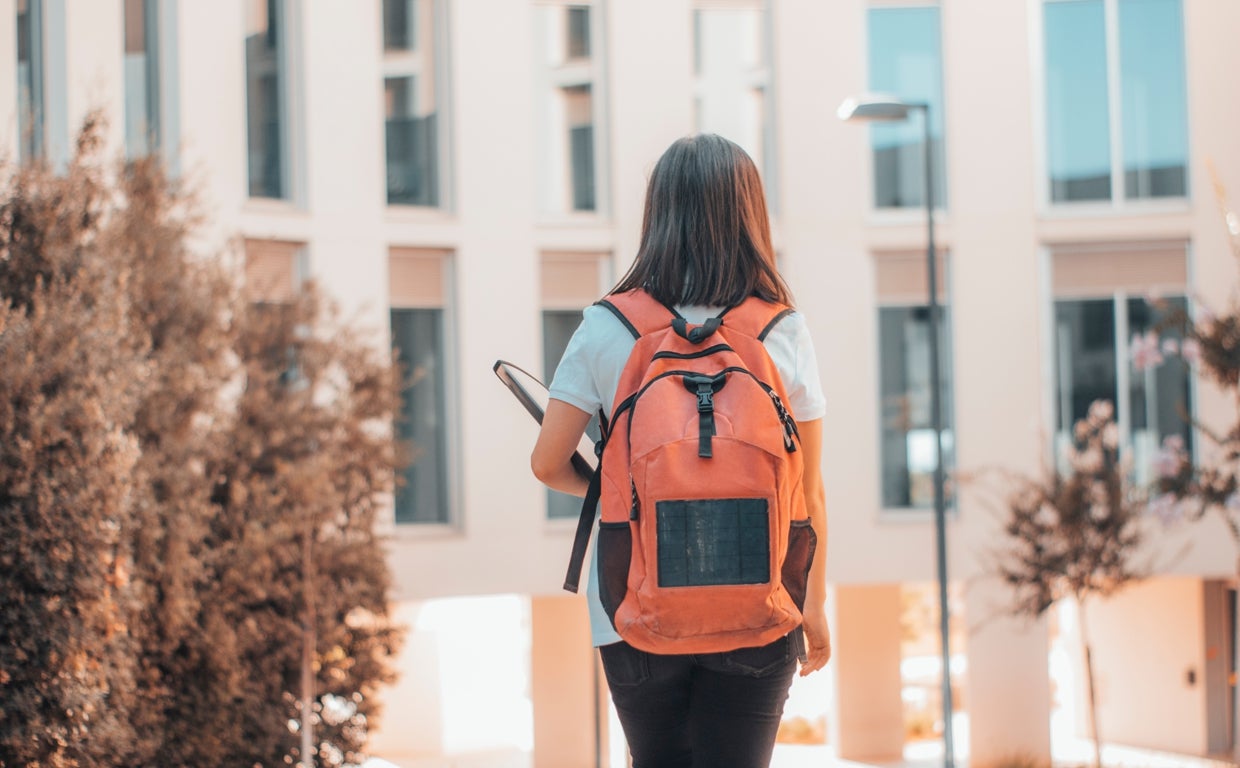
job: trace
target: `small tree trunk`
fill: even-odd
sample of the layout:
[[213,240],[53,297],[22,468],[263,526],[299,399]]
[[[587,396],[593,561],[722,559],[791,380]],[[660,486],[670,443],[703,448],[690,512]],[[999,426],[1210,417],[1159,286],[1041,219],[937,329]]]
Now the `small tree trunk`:
[[313,768],[315,762],[313,758],[314,745],[313,730],[314,675],[313,665],[316,641],[315,634],[315,615],[311,532],[306,532],[303,536],[304,609],[303,630],[303,644],[301,668],[301,768]]
[[1078,596],[1077,599],[1081,641],[1084,653],[1088,689],[1089,721],[1094,750],[1094,762],[1095,768],[1102,768],[1101,741],[1098,726],[1098,717],[1094,670],[1091,644],[1088,636],[1086,616],[1086,604],[1084,596]]

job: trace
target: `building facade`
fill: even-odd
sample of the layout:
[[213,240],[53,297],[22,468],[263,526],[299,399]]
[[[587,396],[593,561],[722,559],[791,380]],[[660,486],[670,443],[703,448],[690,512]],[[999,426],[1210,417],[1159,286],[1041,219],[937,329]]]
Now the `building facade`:
[[[492,379],[491,364],[500,357],[548,374],[585,307],[622,275],[637,247],[646,175],[671,140],[698,131],[716,131],[744,145],[764,172],[781,266],[813,331],[828,401],[825,456],[834,642],[829,740],[844,758],[898,758],[905,740],[899,643],[902,586],[934,580],[928,404],[923,146],[920,122],[868,127],[840,122],[835,110],[846,97],[878,91],[928,103],[944,310],[945,460],[965,479],[998,467],[1031,474],[1060,455],[1075,422],[1098,397],[1115,403],[1123,443],[1141,479],[1163,439],[1178,434],[1203,451],[1183,414],[1224,425],[1233,406],[1173,360],[1151,374],[1131,366],[1132,340],[1154,323],[1151,300],[1224,307],[1238,279],[1211,178],[1240,196],[1240,99],[1235,99],[1240,6],[1215,0],[577,0],[0,0],[0,80],[0,142],[10,157],[66,162],[76,125],[95,107],[109,117],[116,152],[163,152],[176,170],[200,183],[213,224],[203,247],[234,249],[252,281],[285,292],[307,277],[319,281],[412,367],[400,432],[417,450],[388,526],[398,609],[412,627],[375,751],[395,762],[457,751],[440,661],[452,655],[427,622],[427,600],[517,594],[524,639],[497,655],[527,667],[535,764],[588,765],[608,749],[605,707],[580,599],[559,592],[576,509],[539,486],[527,469],[535,428]],[[1103,732],[1108,740],[1196,755],[1232,750],[1236,547],[1218,520],[1150,534],[1159,575],[1096,609]],[[947,562],[965,623],[960,699],[970,718],[968,746],[976,766],[1009,754],[1048,755],[1053,692],[1047,670],[1051,629],[1003,617],[1004,588],[987,574],[1001,529],[990,492],[979,482],[954,484]]]

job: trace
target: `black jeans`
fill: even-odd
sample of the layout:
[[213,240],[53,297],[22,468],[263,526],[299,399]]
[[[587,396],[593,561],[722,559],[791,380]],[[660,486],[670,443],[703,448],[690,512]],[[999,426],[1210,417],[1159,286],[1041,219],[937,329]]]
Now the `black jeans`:
[[792,641],[786,636],[766,646],[713,654],[683,655],[659,655],[642,652],[623,642],[599,648],[612,697],[636,768],[765,768],[769,765],[775,738],[796,666]]

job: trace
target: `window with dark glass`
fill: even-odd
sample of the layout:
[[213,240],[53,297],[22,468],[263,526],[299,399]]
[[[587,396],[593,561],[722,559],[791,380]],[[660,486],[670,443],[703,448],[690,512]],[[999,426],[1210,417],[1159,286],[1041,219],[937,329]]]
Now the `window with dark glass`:
[[429,0],[384,0],[385,139],[387,200],[389,204],[437,207],[440,203],[441,116],[434,30],[436,3]]
[[1160,319],[1187,307],[1184,297],[1163,298],[1158,308],[1145,299],[1120,292],[1108,298],[1063,299],[1055,302],[1055,344],[1057,453],[1062,462],[1065,449],[1071,445],[1074,424],[1085,417],[1092,403],[1101,399],[1114,405],[1122,447],[1131,453],[1136,480],[1142,484],[1151,480],[1151,462],[1167,436],[1178,435],[1191,447],[1191,392],[1189,367],[1179,355],[1167,353],[1158,365],[1139,368],[1133,363],[1133,341],[1156,329],[1162,343],[1178,344],[1181,335],[1173,328],[1160,328]]
[[595,209],[594,138],[593,111],[591,85],[568,86],[563,90],[566,110],[570,163],[572,170],[572,209],[578,211],[590,211]]
[[[923,306],[884,306],[879,309],[881,409],[882,501],[884,508],[932,508],[934,503],[934,474],[936,450],[931,414],[929,309]],[[946,307],[940,307],[940,384],[944,470],[949,474],[954,464],[954,421],[950,317]]]
[[286,137],[285,133],[287,80],[285,62],[285,14],[283,0],[247,0],[245,51],[246,56],[248,176],[248,188],[250,197],[288,198]]
[[[582,314],[580,310],[544,310],[542,314],[543,326],[543,369],[544,381],[549,385],[572,336],[581,322]],[[547,494],[547,514],[549,518],[577,518],[581,509],[581,499],[571,495],[548,489]],[[587,430],[592,439],[598,439],[597,417],[592,417]]]
[[392,308],[390,314],[392,337],[405,378],[402,393],[402,411],[397,423],[397,437],[406,447],[412,460],[404,471],[404,483],[395,493],[395,519],[397,523],[449,523],[448,445],[446,391],[444,310],[440,308]]
[[23,162],[44,156],[44,128],[45,108],[44,97],[43,6],[42,0],[16,0],[16,64],[18,107],[18,156]]
[[535,7],[537,59],[536,77],[545,96],[539,113],[540,131],[538,144],[542,159],[539,165],[542,208],[546,213],[588,212],[598,210],[600,189],[599,171],[602,154],[599,144],[599,84],[597,80],[598,52],[596,48],[594,7],[586,4],[554,4]]
[[[1043,8],[1047,145],[1050,200],[1057,203],[1186,196],[1187,190],[1187,119],[1183,20],[1180,0],[1047,0]],[[1118,42],[1118,51],[1109,50],[1110,39]]]
[[124,60],[126,153],[131,157],[148,155],[160,145],[160,80],[158,50],[157,0],[124,0]]
[[580,58],[588,58],[590,54],[590,12],[588,7],[569,7],[567,11],[567,21],[566,25],[567,37],[567,55],[569,59]]
[[[946,207],[947,198],[944,141],[944,119],[939,8],[934,6],[871,8],[868,13],[869,91],[929,105],[931,162],[934,181],[934,201],[937,207]],[[925,207],[924,146],[924,113],[916,110],[908,120],[890,123],[876,123],[870,127],[873,152],[874,202],[876,208]]]
[[383,34],[385,50],[412,50],[416,44],[416,36],[414,32],[414,26],[416,18],[416,11],[414,7],[419,0],[383,0],[382,6],[383,14]]

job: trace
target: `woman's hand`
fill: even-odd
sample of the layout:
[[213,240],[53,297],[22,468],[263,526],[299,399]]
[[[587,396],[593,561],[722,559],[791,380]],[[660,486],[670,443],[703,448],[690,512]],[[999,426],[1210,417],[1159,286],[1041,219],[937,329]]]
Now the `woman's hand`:
[[831,658],[831,648],[830,633],[824,612],[820,609],[810,611],[803,616],[803,626],[806,643],[807,661],[800,666],[800,676],[806,676],[824,667]]

